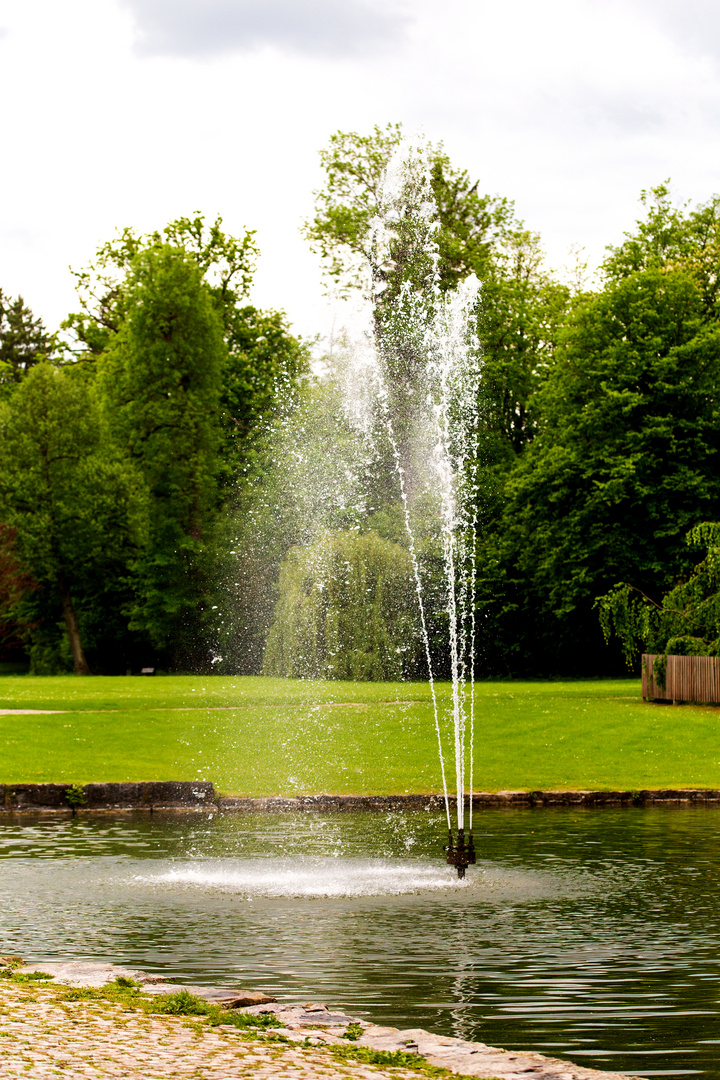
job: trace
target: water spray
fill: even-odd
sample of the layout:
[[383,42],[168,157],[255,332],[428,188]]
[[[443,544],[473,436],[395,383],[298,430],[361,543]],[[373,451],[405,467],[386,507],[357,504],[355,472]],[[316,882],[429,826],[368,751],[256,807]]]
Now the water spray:
[[[403,238],[405,263],[423,269],[419,279],[410,274],[391,301],[392,318],[376,321],[379,394],[392,447],[411,552],[436,726],[448,832],[446,863],[455,867],[460,880],[476,859],[472,828],[475,645],[474,580],[476,569],[479,349],[473,326],[479,283],[472,278],[449,292],[441,287],[437,238],[439,215],[432,188],[427,145],[402,146],[385,173],[381,201],[382,210],[373,223],[371,299],[375,313],[385,302],[387,268],[394,266],[395,224],[412,221]],[[403,384],[417,387],[418,396],[412,408],[414,422],[426,444],[411,441],[411,449],[427,470],[427,479],[439,505],[449,639],[452,740],[455,762],[457,832],[453,839],[444,758],[430,647],[408,497],[407,464],[402,458],[391,415],[388,379],[399,370]],[[470,783],[468,829],[465,820],[466,784]]]
[[[450,291],[441,282],[438,242],[439,214],[431,183],[431,148],[422,141],[401,146],[389,163],[379,188],[377,214],[371,221],[364,291],[366,327],[362,357],[371,390],[367,413],[380,427],[373,429],[372,419],[366,424],[366,433],[381,430],[383,443],[389,446],[398,486],[414,581],[437,738],[447,831],[446,863],[456,869],[459,880],[476,860],[472,828],[473,744],[475,721],[475,680],[476,622],[474,598],[477,551],[477,476],[480,364],[478,343],[474,330],[479,283],[473,277]],[[437,504],[438,539],[442,548],[444,607],[448,619],[451,703],[444,715],[437,691],[426,602],[423,593],[421,549],[414,534],[413,503],[420,496]],[[454,763],[456,822],[453,830],[448,786]],[[464,814],[469,793],[468,821]]]

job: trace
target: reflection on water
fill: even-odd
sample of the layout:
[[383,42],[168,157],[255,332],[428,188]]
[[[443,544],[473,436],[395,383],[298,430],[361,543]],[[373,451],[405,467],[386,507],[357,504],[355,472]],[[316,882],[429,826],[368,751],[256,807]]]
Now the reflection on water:
[[389,1025],[423,1027],[510,1048],[532,1048],[587,1065],[648,1076],[700,1074],[720,1080],[720,895],[718,888],[720,809],[659,807],[616,810],[485,810],[475,819],[479,863],[461,883],[442,862],[443,819],[426,814],[247,815],[55,820],[0,818],[0,950],[40,959],[100,959],[135,965],[198,982],[257,987],[289,1000],[319,999]]

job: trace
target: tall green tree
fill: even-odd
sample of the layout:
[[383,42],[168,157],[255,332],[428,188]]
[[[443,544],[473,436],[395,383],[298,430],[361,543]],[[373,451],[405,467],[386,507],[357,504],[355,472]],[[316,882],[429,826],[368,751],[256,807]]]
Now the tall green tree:
[[600,644],[592,610],[594,598],[622,577],[650,594],[663,594],[688,566],[684,535],[699,520],[716,518],[720,512],[720,327],[706,317],[703,294],[693,274],[683,267],[650,267],[613,280],[577,308],[563,333],[554,366],[535,401],[542,427],[509,476],[502,519],[483,553],[488,571],[482,587],[489,606],[502,613],[492,635],[518,664],[570,671],[594,661]]
[[694,278],[700,294],[703,317],[712,320],[720,316],[720,283],[718,279],[718,267],[720,263],[720,196],[716,195],[706,202],[693,206],[689,203],[679,207],[673,203],[669,181],[641,193],[641,202],[646,212],[633,231],[625,234],[624,242],[615,247],[610,247],[603,268],[607,281],[617,281],[641,271],[662,268],[668,270],[681,267]]
[[134,261],[144,252],[169,245],[184,252],[186,257],[196,264],[226,323],[232,323],[232,314],[240,299],[246,296],[252,282],[258,250],[252,230],[239,237],[230,236],[222,230],[222,217],[207,225],[202,214],[191,217],[182,217],[149,234],[138,234],[131,228],[124,228],[117,237],[100,246],[92,263],[85,269],[74,272],[81,311],[69,315],[63,326],[75,340],[74,350],[80,357],[97,356],[103,353],[123,324],[128,308],[128,283],[132,282]]
[[71,340],[68,357],[92,376],[96,370],[116,453],[124,454],[146,496],[149,516],[143,555],[135,559],[129,572],[135,599],[124,606],[134,633],[154,651],[156,663],[196,668],[221,655],[235,657],[229,623],[244,625],[250,619],[228,582],[246,576],[229,556],[246,500],[242,492],[259,473],[263,437],[278,412],[284,410],[308,364],[308,348],[291,333],[284,313],[260,310],[247,302],[258,252],[251,230],[236,237],[224,232],[220,217],[210,223],[198,214],[170,222],[164,229],[142,235],[129,228],[99,249],[93,264],[76,275],[80,307],[63,325]]
[[235,237],[223,231],[221,217],[209,224],[201,214],[175,219],[162,229],[142,236],[128,227],[116,238],[101,246],[91,266],[75,274],[81,311],[70,315],[63,325],[73,340],[72,350],[76,358],[92,365],[112,344],[128,317],[137,260],[144,254],[169,246],[181,252],[197,269],[221,324],[225,348],[219,402],[223,435],[220,451],[223,458],[225,482],[231,486],[244,466],[257,435],[271,418],[281,397],[307,369],[308,349],[291,333],[286,317],[279,311],[261,311],[246,301],[252,283],[258,251],[252,230]]
[[86,653],[88,636],[97,637],[104,610],[118,608],[128,550],[133,545],[136,527],[133,485],[125,467],[108,451],[101,418],[91,387],[77,372],[60,370],[43,361],[34,366],[5,405],[0,406],[0,518],[13,532],[15,553],[22,570],[33,579],[38,588],[15,595],[9,608],[30,626],[31,660],[35,671],[54,670],[63,667],[63,636],[76,674],[91,673]]
[[[372,263],[374,257],[372,223],[386,207],[385,174],[392,159],[403,144],[402,125],[389,124],[382,128],[376,125],[369,136],[351,132],[338,132],[331,136],[328,148],[319,152],[325,175],[325,186],[316,193],[316,211],[314,217],[305,223],[304,232],[314,250],[322,257],[327,275],[343,290],[359,285],[362,266]],[[441,288],[453,288],[472,273],[481,278],[496,245],[513,228],[514,216],[512,204],[504,198],[481,194],[467,172],[454,167],[441,144],[429,147],[429,181],[439,220],[436,236]],[[415,222],[398,220],[394,224],[396,235],[393,265],[376,267],[376,272],[387,280],[391,293],[396,292],[404,278],[416,272],[410,264]]]
[[[452,164],[441,144],[428,147],[426,160],[417,150],[403,149],[410,165],[388,196],[384,178],[394,155],[402,154],[402,126],[390,124],[367,135],[338,131],[320,155],[325,174],[325,186],[316,193],[316,214],[305,226],[305,235],[322,259],[327,276],[345,295],[374,281],[377,339],[385,342],[391,384],[395,385],[398,411],[402,412],[404,390],[418,386],[422,364],[422,317],[417,294],[451,290],[474,274],[481,283],[477,328],[483,354],[481,454],[485,465],[508,467],[538,429],[531,402],[552,363],[559,332],[571,304],[571,291],[547,271],[538,236],[525,228],[507,198],[480,193],[478,182]],[[384,251],[377,251],[374,225],[380,213],[390,210]],[[417,327],[418,341],[412,340],[411,327]]]
[[124,319],[99,362],[99,385],[109,426],[119,451],[127,456],[146,487],[148,502],[148,535],[146,548],[135,564],[136,596],[130,611],[130,626],[147,634],[156,648],[172,656],[177,665],[198,663],[205,649],[200,633],[209,604],[213,536],[219,509],[219,449],[221,438],[219,410],[226,353],[222,322],[198,264],[181,249],[165,244],[140,250],[130,264],[123,297]]

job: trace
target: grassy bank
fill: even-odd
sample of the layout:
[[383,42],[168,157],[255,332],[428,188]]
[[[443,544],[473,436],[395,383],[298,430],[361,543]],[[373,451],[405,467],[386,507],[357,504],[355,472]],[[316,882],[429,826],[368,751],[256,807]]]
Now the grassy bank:
[[[157,779],[209,779],[224,793],[259,795],[316,793],[371,794],[438,791],[440,783],[431,699],[426,683],[379,684],[188,676],[147,678],[6,676],[0,679],[0,709],[63,710],[49,715],[0,715],[0,782],[44,781],[75,782]],[[720,711],[708,707],[651,705],[641,702],[639,680],[481,683],[477,686],[475,790],[558,788],[720,787]],[[437,688],[442,713],[446,715],[450,699],[448,685]]]

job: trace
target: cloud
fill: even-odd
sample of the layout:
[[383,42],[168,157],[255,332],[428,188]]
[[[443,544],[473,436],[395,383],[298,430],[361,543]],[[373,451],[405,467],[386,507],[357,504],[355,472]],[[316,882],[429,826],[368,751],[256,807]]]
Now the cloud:
[[720,55],[720,9],[715,0],[629,0],[629,6],[641,11],[649,20],[669,35],[676,44],[693,54],[710,57],[717,59]]
[[148,55],[201,57],[271,45],[303,54],[347,57],[382,51],[401,42],[409,18],[396,3],[378,0],[122,0],[135,17],[139,52]]

